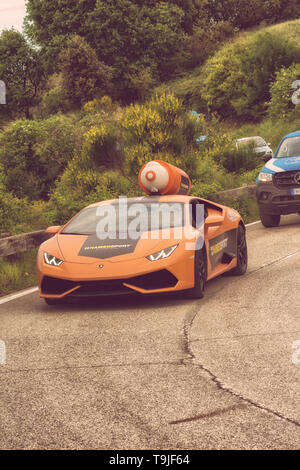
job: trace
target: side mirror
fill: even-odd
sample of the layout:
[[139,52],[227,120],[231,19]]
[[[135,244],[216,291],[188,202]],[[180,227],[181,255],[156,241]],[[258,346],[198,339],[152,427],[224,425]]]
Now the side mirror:
[[216,227],[222,225],[223,221],[224,223],[224,218],[223,216],[215,215],[209,215],[205,220],[205,226],[210,227]]
[[265,163],[269,161],[269,160],[273,158],[273,154],[267,154],[269,155],[265,155],[263,158],[263,160]]
[[51,226],[46,229],[46,233],[50,235],[54,235],[57,234],[62,227],[63,226]]

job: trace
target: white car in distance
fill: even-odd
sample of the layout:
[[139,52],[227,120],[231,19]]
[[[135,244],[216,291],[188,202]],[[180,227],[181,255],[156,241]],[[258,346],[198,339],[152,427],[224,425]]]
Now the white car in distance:
[[262,157],[262,159],[266,162],[271,159],[273,155],[273,151],[270,146],[271,145],[270,143],[266,143],[264,139],[262,137],[258,136],[254,136],[252,137],[247,137],[238,139],[236,142],[237,149],[240,149],[247,145],[249,145],[253,144],[254,146],[254,151],[257,155]]

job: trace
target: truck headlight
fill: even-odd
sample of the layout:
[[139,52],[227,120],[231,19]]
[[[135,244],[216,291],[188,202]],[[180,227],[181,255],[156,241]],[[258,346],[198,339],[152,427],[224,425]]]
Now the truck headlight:
[[56,267],[60,266],[63,262],[63,261],[56,257],[52,255],[45,252],[44,255],[44,260],[47,265],[56,266]]
[[154,261],[167,258],[168,257],[173,253],[178,246],[178,244],[161,250],[155,253],[148,256],[147,257],[148,260],[153,261]]
[[258,181],[265,182],[271,182],[273,177],[274,176],[270,173],[262,172],[259,173]]

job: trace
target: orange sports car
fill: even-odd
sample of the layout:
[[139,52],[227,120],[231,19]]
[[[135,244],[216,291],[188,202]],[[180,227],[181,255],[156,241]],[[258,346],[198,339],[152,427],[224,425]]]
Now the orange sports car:
[[55,304],[67,298],[101,296],[138,293],[143,294],[183,291],[190,297],[203,298],[206,281],[229,271],[236,275],[243,275],[247,269],[247,249],[244,223],[238,212],[233,209],[190,195],[190,180],[183,171],[161,161],[149,162],[142,169],[139,176],[140,185],[147,195],[143,197],[113,200],[98,202],[83,209],[64,226],[48,227],[47,232],[53,236],[40,246],[37,259],[37,269],[40,295],[49,304]]

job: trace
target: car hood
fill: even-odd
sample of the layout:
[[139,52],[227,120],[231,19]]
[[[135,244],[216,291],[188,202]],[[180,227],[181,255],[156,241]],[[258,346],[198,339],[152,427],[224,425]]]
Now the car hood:
[[[101,240],[95,235],[83,235],[57,234],[57,241],[61,252],[65,261],[76,263],[92,264],[100,260],[104,260],[112,262],[121,262],[144,257],[159,250],[180,242],[174,236],[174,230],[170,230],[166,238],[166,230],[160,230],[155,232],[149,232],[144,234],[137,240],[130,239],[124,235],[114,239]],[[147,235],[149,239],[145,239]]]
[[267,171],[267,172],[275,174],[275,173],[280,172],[296,170],[300,170],[300,156],[296,156],[298,157],[275,158],[270,159],[266,164],[263,169]]

